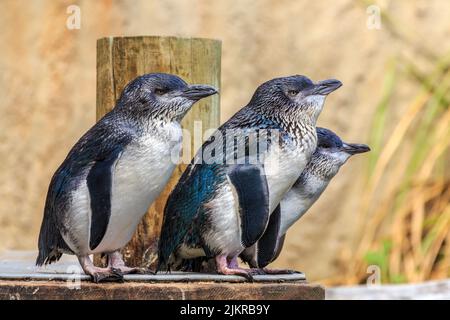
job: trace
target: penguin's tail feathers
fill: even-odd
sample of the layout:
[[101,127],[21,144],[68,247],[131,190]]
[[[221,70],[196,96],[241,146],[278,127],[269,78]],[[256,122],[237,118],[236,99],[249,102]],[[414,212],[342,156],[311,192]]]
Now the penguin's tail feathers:
[[169,262],[165,255],[163,253],[161,249],[161,247],[158,251],[158,257],[157,264],[156,273],[162,271],[166,271],[170,272],[170,267]]
[[53,249],[51,251],[45,250],[39,250],[39,252],[38,256],[36,260],[36,265],[39,266],[50,264],[57,261],[61,258],[62,254],[61,252],[56,249],[57,250]]
[[190,259],[183,259],[179,267],[179,270],[187,272],[212,273],[216,272],[216,266],[214,260],[215,259],[204,257],[196,257],[198,258]]
[[174,271],[178,271],[182,270],[182,266],[184,262],[184,259],[180,258],[177,254],[178,253],[174,252],[169,255],[168,256],[167,252],[171,252],[173,250],[166,250],[165,251],[163,247],[160,247],[158,251],[158,260],[156,272],[163,271],[169,272]]
[[38,245],[39,252],[36,261],[36,265],[39,266],[50,264],[59,260],[63,253],[73,253],[63,239],[60,233],[59,229],[54,221],[48,217],[44,216],[39,236]]

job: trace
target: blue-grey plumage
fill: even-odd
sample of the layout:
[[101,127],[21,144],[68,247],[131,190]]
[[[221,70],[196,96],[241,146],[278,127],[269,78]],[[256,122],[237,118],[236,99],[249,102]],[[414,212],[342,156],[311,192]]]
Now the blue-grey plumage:
[[[163,226],[159,243],[158,270],[174,268],[182,260],[205,256],[215,257],[218,272],[224,274],[236,274],[250,277],[253,270],[245,270],[237,266],[236,259],[245,248],[253,245],[263,234],[272,212],[281,200],[281,196],[294,184],[316,148],[316,121],[322,109],[326,95],[340,87],[341,83],[336,80],[327,80],[315,83],[303,76],[292,76],[270,80],[258,87],[249,103],[224,124],[205,142],[181,177],[168,199],[164,212]],[[275,130],[279,136],[279,141],[271,141],[265,150],[251,148],[248,136],[256,132],[260,133],[264,130]],[[245,154],[236,154],[240,144]],[[229,161],[237,158],[245,161]]]
[[[241,258],[254,268],[263,268],[276,259],[281,251],[286,233],[289,228],[304,215],[320,196],[326,188],[331,180],[338,172],[341,166],[353,155],[361,153],[367,152],[371,149],[367,145],[361,144],[344,143],[333,131],[323,128],[317,128],[317,132],[318,140],[317,147],[311,159],[293,186],[283,197],[278,208],[280,215],[278,221],[271,221],[271,228],[267,228],[265,233],[257,243],[253,246],[248,248],[241,254]],[[284,270],[266,270],[270,272],[284,272]]]
[[[120,278],[122,274],[137,270],[125,266],[118,250],[130,240],[139,222],[148,208],[166,184],[177,162],[173,157],[180,153],[182,134],[180,121],[196,101],[218,92],[213,87],[205,85],[189,85],[177,76],[159,73],[154,73],[141,76],[130,82],[123,91],[115,107],[86,132],[71,150],[66,158],[54,174],[49,186],[39,240],[39,254],[36,261],[37,265],[47,264],[58,260],[63,253],[76,254],[84,271],[92,276],[95,281]],[[107,252],[109,261],[108,268],[96,268],[87,255]]]

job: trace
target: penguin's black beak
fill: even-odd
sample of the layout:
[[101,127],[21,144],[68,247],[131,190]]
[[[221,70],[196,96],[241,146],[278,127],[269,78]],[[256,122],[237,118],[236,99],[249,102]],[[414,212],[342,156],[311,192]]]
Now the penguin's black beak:
[[181,92],[181,96],[189,99],[192,100],[196,101],[201,99],[212,95],[218,93],[217,89],[211,86],[207,85],[189,85]]
[[360,153],[364,153],[370,151],[370,147],[364,144],[358,144],[344,143],[341,148],[342,150],[343,151],[351,155],[359,154]]
[[320,81],[316,83],[313,90],[313,94],[323,95],[327,95],[332,92],[338,89],[338,88],[342,86],[342,82],[338,80],[334,79],[330,79],[326,80]]

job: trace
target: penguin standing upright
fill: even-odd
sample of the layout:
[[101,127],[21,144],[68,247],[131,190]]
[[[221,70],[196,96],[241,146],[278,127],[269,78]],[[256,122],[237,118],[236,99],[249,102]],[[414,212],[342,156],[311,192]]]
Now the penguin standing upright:
[[[115,107],[93,126],[73,147],[64,161],[54,174],[49,186],[39,238],[39,254],[35,264],[41,265],[57,261],[65,253],[76,255],[85,273],[91,275],[95,282],[121,279],[123,274],[137,271],[137,269],[126,267],[119,251],[131,238],[139,222],[150,205],[166,185],[177,163],[175,157],[180,154],[182,134],[180,122],[195,102],[218,92],[213,87],[205,85],[189,85],[177,76],[159,73],[154,73],[141,76],[130,82],[125,88]],[[100,268],[93,265],[89,254],[105,253],[108,257],[108,267]]]
[[[353,155],[370,151],[370,148],[364,144],[345,143],[335,133],[328,129],[322,128],[317,128],[317,137],[318,135],[317,147],[311,159],[291,189],[286,193],[273,214],[263,236],[251,247],[245,249],[240,256],[246,262],[253,268],[264,268],[278,257],[282,249],[286,233],[289,228],[304,215],[320,196],[326,188],[331,180],[338,172],[341,166]],[[271,273],[284,273],[290,270],[274,270],[264,269]]]
[[[264,234],[270,215],[280,202],[282,197],[297,179],[316,148],[316,130],[315,125],[327,95],[341,86],[339,80],[327,80],[316,83],[304,76],[291,76],[271,80],[259,86],[249,103],[224,124],[206,141],[184,173],[169,197],[164,212],[164,217],[158,252],[158,270],[169,269],[184,260],[203,256],[214,257],[218,273],[241,275],[250,279],[257,270],[249,270],[238,267],[237,258],[244,249],[251,246]],[[249,137],[254,133],[259,137],[263,132],[276,132],[279,139],[273,139],[269,141],[266,148],[252,148]]]

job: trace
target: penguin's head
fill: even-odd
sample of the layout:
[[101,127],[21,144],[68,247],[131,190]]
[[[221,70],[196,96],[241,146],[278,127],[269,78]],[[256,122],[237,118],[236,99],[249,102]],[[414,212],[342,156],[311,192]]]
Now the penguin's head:
[[332,79],[320,81],[315,83],[307,77],[302,75],[296,75],[292,76],[276,78],[264,83],[258,87],[249,105],[269,105],[272,112],[281,112],[285,111],[290,113],[307,115],[316,120],[322,110],[326,96],[340,87],[342,84],[339,80]]
[[317,143],[317,147],[312,157],[311,162],[314,169],[322,175],[328,177],[334,176],[342,165],[353,155],[370,151],[370,148],[364,144],[356,144],[343,142],[339,136],[338,136],[332,131],[328,129],[317,127],[317,134],[318,139]]
[[158,117],[170,120],[180,121],[195,102],[218,92],[214,87],[207,85],[189,85],[179,77],[174,75],[161,73],[151,73],[140,76],[128,83],[122,93],[118,103],[118,109],[130,111],[135,114],[147,117],[149,116]]

